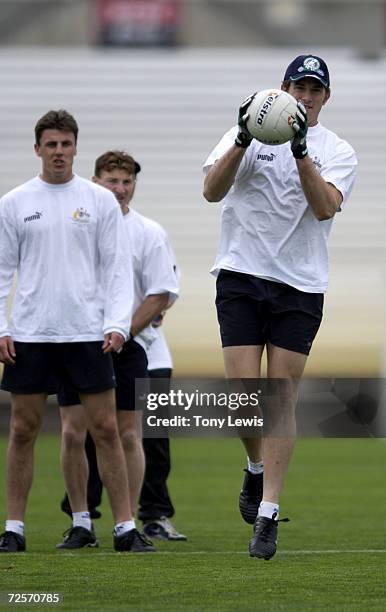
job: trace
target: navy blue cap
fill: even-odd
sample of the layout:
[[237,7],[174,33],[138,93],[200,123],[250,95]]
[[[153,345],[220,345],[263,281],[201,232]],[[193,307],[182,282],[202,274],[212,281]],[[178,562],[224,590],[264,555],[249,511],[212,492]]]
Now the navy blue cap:
[[301,55],[296,57],[288,66],[284,76],[284,81],[289,80],[296,81],[306,77],[311,77],[317,79],[326,87],[330,87],[330,80],[328,68],[323,59],[310,53],[309,55]]

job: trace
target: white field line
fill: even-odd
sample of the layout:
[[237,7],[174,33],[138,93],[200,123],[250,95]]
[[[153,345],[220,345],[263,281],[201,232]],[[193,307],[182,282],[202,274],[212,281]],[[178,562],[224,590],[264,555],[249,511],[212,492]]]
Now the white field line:
[[[315,550],[282,550],[278,549],[277,555],[289,555],[293,556],[300,555],[323,555],[327,554],[331,555],[358,554],[386,554],[386,549],[337,549]],[[248,551],[206,551],[202,550],[198,551],[166,551],[157,549],[156,554],[158,556],[183,556],[206,555],[242,555],[249,556]],[[129,555],[125,552],[119,553],[112,551],[98,551],[94,549],[96,555],[100,556],[102,555],[106,556]],[[78,556],[78,553],[72,552],[57,551],[62,556]],[[133,552],[131,556],[148,557],[146,553],[142,554]],[[149,553],[149,557],[153,558],[153,554]]]

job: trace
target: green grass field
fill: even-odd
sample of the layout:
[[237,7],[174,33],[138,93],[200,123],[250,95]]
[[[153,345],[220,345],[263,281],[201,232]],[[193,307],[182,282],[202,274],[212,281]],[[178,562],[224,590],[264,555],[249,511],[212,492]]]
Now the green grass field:
[[[112,518],[105,499],[102,518],[95,522],[101,548],[70,553],[54,550],[70,520],[57,509],[63,488],[59,464],[59,441],[57,436],[43,434],[37,442],[35,478],[26,518],[28,553],[0,556],[0,588],[2,605],[10,609],[37,609],[38,605],[6,604],[7,592],[61,593],[62,604],[46,606],[63,610],[249,611],[300,610],[386,610],[386,530],[385,526],[386,492],[386,446],[383,441],[365,439],[349,440],[299,440],[281,504],[281,517],[289,516],[292,522],[280,525],[278,554],[269,562],[249,558],[247,551],[251,530],[238,516],[237,503],[244,457],[240,444],[236,439],[172,440],[173,468],[170,485],[177,511],[174,524],[189,537],[189,542],[159,543],[157,555],[118,554],[112,551]],[[0,438],[0,454],[3,473],[6,439]],[[1,490],[0,505],[4,510],[4,494]]]

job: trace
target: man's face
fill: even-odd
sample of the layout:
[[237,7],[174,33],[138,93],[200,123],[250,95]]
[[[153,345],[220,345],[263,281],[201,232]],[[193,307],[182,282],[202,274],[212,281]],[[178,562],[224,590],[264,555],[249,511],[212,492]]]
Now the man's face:
[[298,100],[302,102],[307,111],[308,123],[309,126],[313,126],[317,124],[319,114],[323,105],[326,103],[330,96],[330,91],[323,86],[321,82],[314,78],[310,77],[306,77],[297,81],[291,81],[287,91]]
[[123,212],[127,212],[130,202],[134,194],[136,182],[135,175],[133,174],[129,174],[126,170],[118,168],[110,171],[102,170],[100,177],[93,177],[93,181],[103,186],[113,192],[121,207]]
[[74,158],[77,152],[75,138],[73,132],[64,132],[52,129],[47,129],[43,131],[39,144],[35,144],[35,152],[42,161],[42,178],[48,182],[53,183],[63,183],[68,181],[73,177],[72,168]]

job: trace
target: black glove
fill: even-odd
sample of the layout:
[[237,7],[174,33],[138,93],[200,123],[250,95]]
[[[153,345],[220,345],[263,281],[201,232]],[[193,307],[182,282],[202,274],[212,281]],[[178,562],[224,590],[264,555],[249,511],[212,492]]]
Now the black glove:
[[237,146],[245,149],[248,148],[253,138],[246,126],[246,123],[249,117],[249,115],[247,111],[249,107],[257,92],[248,97],[241,105],[239,109],[238,122],[239,130],[235,140],[236,147]]
[[296,132],[296,136],[292,140],[291,144],[291,148],[293,155],[295,159],[303,159],[308,153],[306,139],[308,128],[307,115],[306,110],[302,102],[298,101],[297,105],[298,109],[296,115],[296,119],[292,125]]

